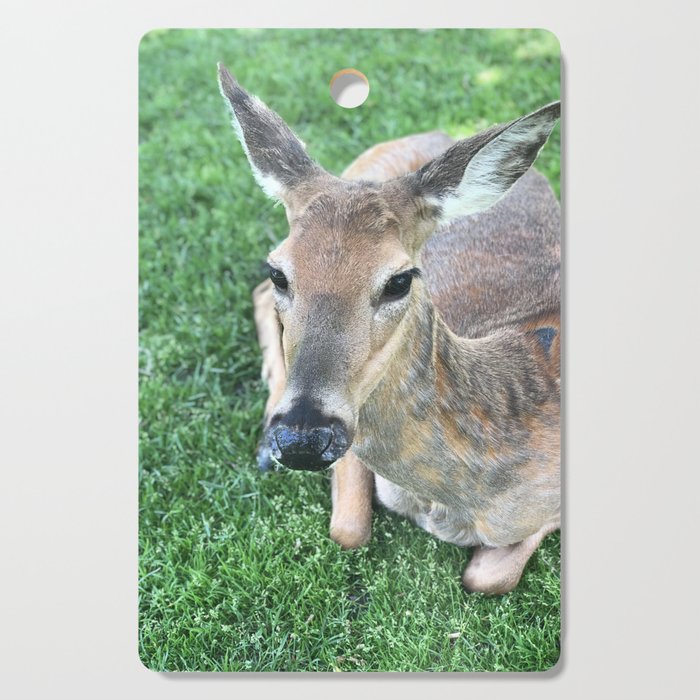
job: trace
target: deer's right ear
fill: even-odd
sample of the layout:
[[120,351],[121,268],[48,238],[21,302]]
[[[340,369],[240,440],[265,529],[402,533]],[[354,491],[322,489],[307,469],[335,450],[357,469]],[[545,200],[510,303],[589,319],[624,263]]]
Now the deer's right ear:
[[267,107],[256,97],[243,90],[230,73],[222,64],[218,64],[218,75],[220,90],[231,112],[233,127],[248,159],[256,180],[266,194],[274,199],[284,202],[297,185],[323,172],[321,168],[313,162],[306,152],[303,144],[279,116]]

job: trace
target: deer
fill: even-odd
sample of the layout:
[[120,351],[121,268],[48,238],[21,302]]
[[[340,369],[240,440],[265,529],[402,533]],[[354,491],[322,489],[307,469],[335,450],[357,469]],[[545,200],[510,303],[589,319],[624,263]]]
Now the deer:
[[560,209],[547,179],[532,167],[561,114],[559,101],[459,141],[439,132],[416,134],[374,145],[336,177],[309,157],[305,146],[280,116],[242,88],[225,66],[218,64],[219,87],[255,179],[269,197],[283,204],[290,233],[267,257],[269,278],[253,291],[254,315],[268,390],[258,461],[263,469],[272,463],[313,472],[331,468],[331,538],[345,549],[363,546],[370,540],[373,498],[441,540],[472,550],[461,580],[466,590],[497,596],[515,589],[529,559],[546,536],[560,528]]

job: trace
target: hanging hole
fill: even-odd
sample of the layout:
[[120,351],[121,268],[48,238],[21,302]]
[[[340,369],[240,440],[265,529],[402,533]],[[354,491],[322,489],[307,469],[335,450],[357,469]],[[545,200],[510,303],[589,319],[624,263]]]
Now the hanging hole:
[[368,80],[364,74],[357,70],[352,68],[347,68],[337,72],[332,78],[330,82],[330,93],[333,100],[341,107],[350,109],[355,108],[364,103],[368,96],[370,89]]

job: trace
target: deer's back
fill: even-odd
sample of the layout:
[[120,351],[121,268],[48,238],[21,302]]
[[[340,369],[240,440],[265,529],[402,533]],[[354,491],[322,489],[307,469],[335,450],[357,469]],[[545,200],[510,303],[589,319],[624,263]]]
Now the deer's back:
[[560,212],[558,203],[545,177],[531,169],[513,187],[506,196],[491,208],[478,214],[462,218],[437,231],[427,243],[423,252],[422,264],[433,301],[448,325],[455,333],[462,336],[479,337],[498,329],[558,317],[560,298]]

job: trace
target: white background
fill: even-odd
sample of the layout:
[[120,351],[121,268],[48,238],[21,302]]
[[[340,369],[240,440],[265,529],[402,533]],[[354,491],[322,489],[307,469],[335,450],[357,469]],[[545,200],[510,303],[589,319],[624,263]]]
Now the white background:
[[[400,1],[248,3],[165,0],[137,4],[32,0],[2,3],[0,22],[0,517],[0,689],[7,698],[218,698],[273,693],[289,698],[353,697],[372,690],[411,698],[433,693],[496,698],[686,698],[698,687],[698,571],[696,543],[699,492],[697,439],[700,432],[698,206],[699,122],[697,11],[690,2],[530,1],[449,2],[433,0],[421,7]],[[559,667],[546,676],[418,675],[333,676],[157,674],[144,669],[137,658],[137,62],[139,37],[152,28],[217,26],[544,27],[558,34],[563,54],[565,270],[565,407],[564,652]]]

